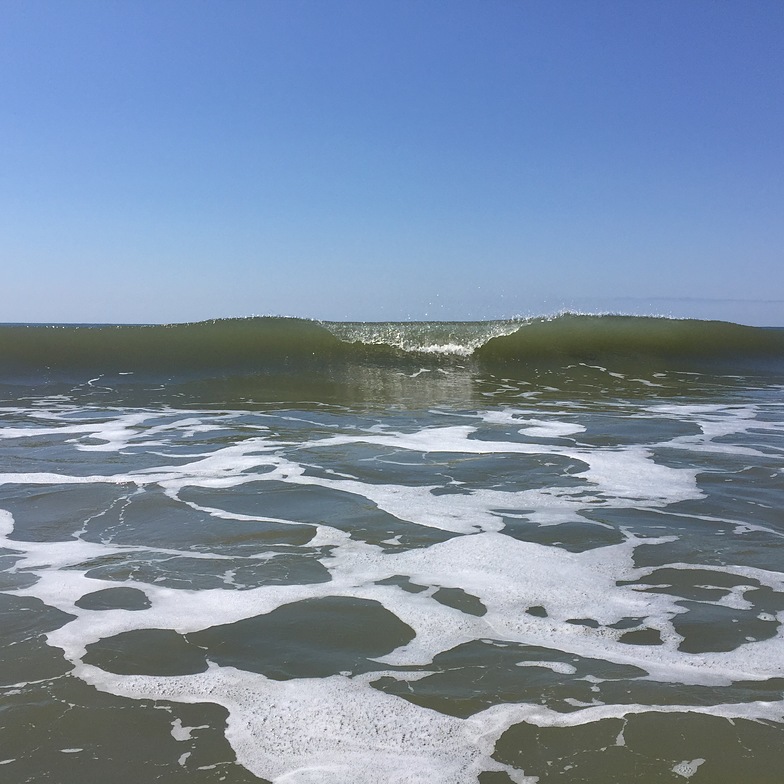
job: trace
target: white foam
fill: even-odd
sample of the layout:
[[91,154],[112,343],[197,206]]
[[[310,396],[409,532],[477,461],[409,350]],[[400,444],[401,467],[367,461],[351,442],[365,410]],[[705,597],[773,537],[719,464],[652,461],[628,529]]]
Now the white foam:
[[199,675],[168,677],[115,676],[83,664],[78,673],[84,680],[105,691],[135,699],[168,699],[185,702],[209,701],[224,706],[229,712],[227,735],[240,763],[257,776],[274,782],[334,784],[387,784],[391,781],[431,784],[474,784],[482,770],[505,770],[514,782],[525,784],[522,774],[491,759],[496,732],[489,735],[484,722],[444,715],[379,691],[358,680],[337,676],[327,678],[274,681],[258,674],[217,666]]
[[[588,468],[577,475],[589,483],[588,488],[555,488],[543,493],[534,493],[535,499],[526,498],[527,491],[515,493],[514,500],[518,508],[535,507],[533,501],[556,498],[562,500],[572,493],[576,500],[569,505],[574,513],[586,506],[586,494],[593,490],[597,496],[612,500],[614,506],[628,505],[632,502],[659,506],[704,496],[696,484],[696,470],[670,467],[655,462],[649,449],[637,446],[597,449],[474,439],[470,437],[478,429],[467,424],[438,428],[427,428],[414,433],[340,435],[307,442],[304,446],[310,449],[326,448],[363,443],[429,453],[554,455],[580,461]],[[433,504],[423,498],[422,488],[402,488],[382,493],[377,485],[369,487],[363,483],[346,482],[339,485],[352,492],[359,492],[394,514],[398,514],[399,507],[389,495],[409,495],[412,490],[418,492],[420,501],[428,506],[427,521],[440,520],[438,527],[461,531],[471,530],[465,524],[454,527],[444,526],[444,514],[434,514]],[[329,484],[329,480],[301,476],[289,478],[299,483]],[[509,493],[505,504],[499,492],[487,508],[508,507]],[[484,491],[474,491],[472,498],[478,498]],[[488,521],[485,515],[480,522],[483,527]],[[488,530],[498,530],[492,522]],[[485,502],[490,500],[484,490]],[[453,497],[448,503],[457,503]]]
[[7,537],[13,532],[14,524],[14,519],[11,513],[0,508],[0,537]]
[[[677,660],[672,651],[678,640],[668,621],[678,611],[669,599],[638,594],[631,588],[617,588],[615,580],[630,575],[633,543],[577,554],[493,535],[457,539],[419,551],[384,557],[378,548],[349,541],[347,536],[321,525],[318,541],[336,544],[332,557],[324,561],[334,580],[326,586],[282,586],[240,593],[228,600],[223,591],[199,593],[189,610],[187,623],[182,620],[183,601],[157,587],[153,609],[141,614],[119,611],[69,625],[69,632],[52,632],[50,641],[78,656],[86,641],[155,624],[189,632],[209,623],[227,622],[270,610],[288,602],[337,592],[379,600],[417,630],[417,638],[407,650],[394,653],[398,662],[427,663],[440,651],[476,637],[496,636],[591,655],[607,655],[618,661],[630,661],[629,646],[615,643],[618,633],[603,628],[596,630],[563,624],[571,617],[591,617],[606,626],[628,616],[650,616],[649,624],[661,631],[667,656],[657,649],[634,649],[634,659],[663,672]],[[539,522],[566,521],[585,501],[585,490],[573,497],[570,489],[509,493],[487,490],[456,496],[433,496],[430,488],[364,484],[357,481],[306,476],[300,465],[268,453],[280,444],[259,437],[217,450],[210,455],[178,466],[165,466],[113,478],[117,481],[159,482],[173,495],[184,486],[228,487],[265,478],[304,484],[317,484],[370,498],[380,507],[401,518],[462,533],[499,530],[503,522],[498,510],[511,503],[537,510],[529,516]],[[595,452],[585,476],[617,506],[620,498],[657,503],[692,494],[691,473],[657,466],[642,448]],[[45,571],[121,550],[79,542],[27,546],[25,568],[41,571],[41,580],[33,591],[46,601],[67,610],[86,588],[64,572]],[[470,440],[474,427],[428,428],[415,434],[378,434],[321,439],[308,446],[380,441],[410,448],[464,451],[530,451],[531,445]],[[436,604],[429,596],[414,597],[368,584],[395,574],[405,574],[424,584],[455,587],[474,593],[489,609],[482,620]],[[520,616],[519,607],[548,604],[549,619]],[[727,679],[721,672],[727,662],[718,662],[700,677]],[[678,678],[695,678],[693,668],[675,669]],[[261,465],[275,470],[258,476],[252,472]],[[583,455],[579,451],[557,448],[556,452]],[[95,481],[94,477],[72,477],[73,481]],[[521,590],[520,568],[527,578]],[[661,484],[667,484],[665,499],[660,492]],[[672,478],[684,478],[681,488]],[[79,647],[69,634],[82,641]]]
[[[380,660],[402,666],[428,663],[437,653],[471,639],[494,638],[547,647],[579,655],[644,667],[657,681],[721,685],[748,678],[765,679],[783,671],[784,639],[774,638],[725,652],[690,655],[676,650],[681,638],[672,629],[671,618],[682,611],[674,597],[637,592],[634,588],[615,585],[618,579],[638,573],[632,566],[633,541],[579,553],[513,540],[500,534],[486,533],[455,538],[423,550],[384,556],[382,562],[388,572],[407,575],[414,583],[458,587],[478,597],[488,611],[481,619],[446,608],[435,608],[425,604],[428,600],[399,591],[391,605],[387,596],[374,596],[418,633],[412,642]],[[645,617],[647,626],[659,630],[664,642],[659,646],[633,646],[618,641],[624,632],[606,628],[626,617]],[[603,625],[596,629],[565,623],[573,618],[591,618]],[[524,613],[529,606],[546,606],[548,618],[541,618]]]
[[753,447],[723,442],[718,444],[717,439],[733,435],[745,434],[752,430],[761,431],[781,432],[783,427],[781,423],[761,420],[757,417],[757,408],[751,405],[689,404],[658,404],[645,409],[651,413],[676,418],[680,421],[692,422],[700,428],[701,434],[677,437],[661,444],[671,448],[686,449],[697,452],[708,453],[712,452],[759,457],[767,457],[766,453]]
[[697,770],[706,760],[703,758],[698,758],[690,761],[685,760],[678,763],[671,769],[674,773],[687,779],[691,778],[695,774]]
[[521,667],[538,667],[552,670],[552,671],[560,674],[571,675],[576,673],[576,667],[565,662],[549,661],[540,661],[521,661],[516,663],[516,666]]
[[186,727],[182,725],[181,719],[177,718],[172,723],[171,735],[176,740],[180,742],[186,741],[192,739],[194,730],[209,728],[209,725],[203,725]]
[[520,433],[531,437],[546,438],[562,438],[586,431],[583,425],[561,422],[550,422],[532,419],[534,420],[527,420],[527,426],[519,430]]
[[[480,770],[505,770],[516,783],[535,781],[490,759],[495,741],[510,725],[524,720],[539,726],[569,726],[653,710],[652,706],[581,703],[567,715],[539,705],[497,705],[467,720],[447,716],[374,689],[370,682],[382,674],[275,682],[257,674],[212,665],[206,673],[165,678],[115,675],[82,663],[87,644],[135,629],[172,629],[183,634],[260,615],[290,603],[329,595],[376,600],[415,631],[414,640],[377,660],[410,670],[384,673],[405,682],[423,678],[436,655],[478,639],[539,646],[568,654],[640,667],[655,681],[722,686],[737,680],[764,680],[784,674],[784,640],[780,637],[742,645],[731,651],[695,655],[680,652],[672,621],[682,610],[674,596],[644,592],[618,582],[642,578],[655,570],[634,567],[634,548],[670,540],[627,537],[619,544],[576,553],[500,535],[505,516],[543,524],[574,521],[588,503],[658,510],[675,501],[701,498],[693,470],[659,465],[647,446],[600,447],[476,439],[479,426],[513,426],[531,437],[559,439],[580,432],[583,426],[555,418],[521,418],[524,412],[511,410],[468,415],[472,423],[402,433],[379,427],[306,441],[307,450],[331,450],[366,444],[424,453],[461,454],[522,454],[578,460],[578,486],[537,488],[514,492],[478,488],[467,494],[433,494],[435,487],[364,483],[347,475],[308,476],[293,447],[262,430],[258,436],[152,468],[103,476],[68,476],[50,472],[1,474],[0,481],[45,484],[109,482],[159,486],[174,500],[185,487],[230,488],[249,482],[277,481],[330,488],[365,498],[400,519],[463,535],[419,549],[390,553],[321,524],[309,546],[332,548],[321,560],[333,579],[327,583],[267,586],[241,591],[231,590],[234,566],[223,571],[227,589],[192,591],[144,585],[151,607],[142,611],[80,609],[75,603],[87,593],[128,583],[87,578],[77,566],[101,557],[145,551],[176,555],[181,551],[113,546],[73,539],[66,542],[1,541],[21,555],[16,567],[32,572],[39,580],[16,594],[32,596],[77,617],[46,636],[75,666],[74,674],[102,690],[133,698],[215,702],[229,710],[228,736],[240,762],[255,774],[274,782],[445,782],[475,782]],[[138,412],[96,425],[68,425],[39,432],[91,434],[101,451],[188,437],[212,428],[215,415],[168,412],[169,421],[144,428],[152,414]],[[653,414],[704,423],[703,433],[666,442],[688,449],[710,447],[710,439],[758,425],[747,407],[654,407]],[[655,710],[783,720],[782,703],[762,702],[716,706],[655,706]],[[744,577],[784,591],[783,574],[749,567],[668,564],[672,568],[710,570]],[[630,616],[660,633],[663,645],[635,646],[620,641],[625,632],[608,627]],[[487,611],[480,617],[437,602],[437,588],[457,588],[476,598]],[[740,610],[752,607],[744,596],[750,584],[731,588],[716,604]],[[564,676],[577,674],[571,663],[520,658],[519,667],[545,667]],[[188,503],[189,507],[235,521],[274,520]],[[377,582],[401,575],[427,589],[418,594]],[[184,727],[178,718],[172,724],[172,738],[189,741],[196,727]],[[672,770],[690,777],[702,761],[686,759]],[[13,531],[13,515],[0,509],[0,537]],[[546,607],[546,618],[526,613],[533,605]],[[187,551],[188,558],[218,559],[222,556]],[[588,617],[598,628],[567,622]],[[759,613],[760,620],[775,620],[771,614]],[[264,552],[245,562],[261,562]],[[93,447],[76,440],[75,448]]]

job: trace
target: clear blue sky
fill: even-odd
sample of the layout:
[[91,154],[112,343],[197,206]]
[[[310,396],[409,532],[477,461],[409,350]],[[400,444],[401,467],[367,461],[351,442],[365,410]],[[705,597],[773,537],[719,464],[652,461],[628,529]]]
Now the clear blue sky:
[[142,0],[5,0],[0,6],[0,322],[164,322],[269,313],[332,319],[489,318],[576,308],[723,318],[754,324],[784,325],[784,2],[780,0]]

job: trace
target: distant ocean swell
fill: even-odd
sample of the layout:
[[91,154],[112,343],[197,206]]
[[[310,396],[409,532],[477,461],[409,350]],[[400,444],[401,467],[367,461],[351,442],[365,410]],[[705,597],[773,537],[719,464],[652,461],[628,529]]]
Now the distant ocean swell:
[[560,364],[576,361],[614,359],[686,367],[695,363],[784,363],[784,330],[749,327],[725,322],[625,316],[564,314],[557,317],[483,322],[397,322],[375,323],[326,322],[280,317],[229,319],[172,325],[136,326],[0,325],[0,367],[6,370],[98,370],[104,372],[164,372],[168,374],[219,371],[245,373],[288,368],[369,364],[387,366],[470,361],[482,365]]

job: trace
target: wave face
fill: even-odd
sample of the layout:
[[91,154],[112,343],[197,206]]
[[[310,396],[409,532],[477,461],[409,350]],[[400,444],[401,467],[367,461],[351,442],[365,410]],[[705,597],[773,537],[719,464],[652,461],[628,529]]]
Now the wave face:
[[0,328],[0,360],[6,367],[45,368],[67,370],[85,368],[110,371],[163,370],[175,373],[211,369],[251,369],[286,363],[306,362],[315,357],[326,362],[346,353],[340,340],[314,322],[291,318],[260,318],[219,320],[187,324],[149,326],[7,326]]
[[784,359],[784,331],[744,326],[727,322],[671,319],[653,317],[564,315],[553,319],[536,319],[522,326],[512,334],[491,339],[477,350],[476,355],[483,359],[510,361],[607,358],[611,357],[667,361],[741,361],[755,358]]
[[472,362],[481,365],[567,364],[574,361],[616,360],[687,366],[692,363],[784,363],[784,330],[749,327],[730,323],[648,317],[564,314],[557,317],[483,322],[390,322],[378,323],[318,322],[293,318],[270,317],[224,320],[161,326],[0,326],[0,367],[5,369],[124,372],[200,373],[214,371],[246,373],[347,366],[353,364],[404,366],[414,363]]

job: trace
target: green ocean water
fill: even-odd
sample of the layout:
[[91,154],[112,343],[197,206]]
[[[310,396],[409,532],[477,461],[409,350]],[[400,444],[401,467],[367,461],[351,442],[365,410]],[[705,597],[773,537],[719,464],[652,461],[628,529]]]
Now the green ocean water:
[[285,319],[253,319],[166,326],[0,326],[0,773],[4,782],[34,782],[380,782],[779,782],[784,758],[784,332],[722,323],[565,314],[557,318],[497,322],[341,324]]

